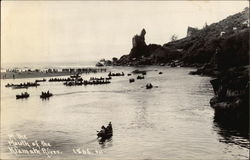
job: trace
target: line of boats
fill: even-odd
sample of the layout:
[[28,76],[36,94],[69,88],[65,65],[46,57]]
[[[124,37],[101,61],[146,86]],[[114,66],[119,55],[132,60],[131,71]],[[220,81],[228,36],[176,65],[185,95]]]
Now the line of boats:
[[108,76],[110,77],[111,76],[124,76],[125,75],[124,72],[120,73],[115,73],[109,72]]
[[67,86],[77,86],[86,85],[84,86],[89,85],[96,85],[107,84],[112,83],[108,80],[91,80],[89,81],[85,80],[83,81],[68,81],[64,83],[63,84]]
[[[67,78],[52,78],[47,81],[51,82],[64,82],[63,84],[67,86],[93,85],[107,84],[111,83],[110,81],[112,78],[112,76],[123,76],[125,75],[123,72],[119,73],[115,73],[109,72],[108,77],[105,78],[101,77],[100,78],[94,77],[90,77],[90,79],[88,80],[83,80],[83,79],[79,74],[73,75]],[[35,82],[31,82],[16,84],[9,84],[9,83],[4,87],[9,87],[13,89],[20,89],[24,88],[26,89],[30,87],[36,87],[41,85],[37,82],[46,82],[46,79],[41,79],[39,80],[35,80]],[[146,75],[146,71],[135,70],[135,71],[131,72],[134,74],[140,74],[142,75],[138,75],[136,79],[140,80],[143,79],[144,79],[144,75]],[[45,99],[50,97],[54,95],[48,91],[46,92],[42,92],[40,96],[40,98]],[[26,92],[25,92],[18,95],[16,95],[16,99],[20,99],[27,98],[31,95]],[[150,82],[146,85],[146,89],[150,89],[154,87],[153,86]],[[130,78],[128,83],[132,83],[136,81],[135,80],[134,78]],[[131,76],[131,73],[126,74],[129,76]],[[162,74],[162,72],[159,72],[159,74]]]
[[[50,77],[49,82],[58,82],[71,81],[75,81],[75,78],[71,78],[69,77],[67,78],[51,78]],[[82,78],[78,78],[78,80],[84,80]]]
[[13,84],[9,84],[9,82],[6,86],[5,84],[5,87],[9,88],[9,87],[13,89],[24,89],[22,88],[26,89],[30,87],[36,87],[41,85],[36,82],[27,82],[27,83]]

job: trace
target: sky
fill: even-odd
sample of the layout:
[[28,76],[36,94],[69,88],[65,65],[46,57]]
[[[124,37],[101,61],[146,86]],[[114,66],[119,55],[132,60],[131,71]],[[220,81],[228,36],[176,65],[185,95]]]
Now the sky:
[[139,34],[144,27],[147,31],[145,38],[147,44],[154,43],[162,45],[170,40],[171,35],[176,34],[178,38],[182,38],[186,36],[187,26],[202,28],[206,22],[209,24],[219,21],[233,14],[240,12],[249,5],[247,0],[245,1],[98,1],[7,1],[1,1],[1,63],[27,63],[56,62],[80,62],[98,60],[102,58],[110,59],[113,57],[120,57],[125,54],[129,54],[132,44],[132,38],[135,34]]

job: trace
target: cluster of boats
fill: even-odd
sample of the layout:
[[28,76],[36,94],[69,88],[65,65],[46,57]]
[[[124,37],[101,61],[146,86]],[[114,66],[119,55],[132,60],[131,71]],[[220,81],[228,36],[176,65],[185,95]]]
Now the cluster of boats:
[[[67,78],[53,78],[49,79],[49,82],[64,82],[63,84],[67,86],[90,85],[94,85],[107,84],[111,83],[110,81],[112,78],[112,76],[124,76],[124,74],[123,72],[119,73],[115,73],[109,72],[108,77],[105,78],[101,77],[92,77],[88,80],[83,80],[83,79],[79,74],[73,75]],[[42,79],[38,80],[35,80],[35,82],[31,82],[16,84],[8,84],[4,86],[6,87],[10,87],[14,89],[25,88],[27,89],[29,87],[35,87],[39,86],[38,82],[46,82],[46,79]],[[142,71],[136,70],[132,72],[132,73],[137,74],[142,74],[137,76],[137,79],[144,79],[144,75],[146,75],[146,71]],[[40,98],[45,99],[50,97],[54,95],[48,91],[46,92],[42,92],[40,96]],[[30,95],[26,92],[16,95],[16,99],[28,98]],[[153,86],[150,82],[146,85],[146,89],[150,89],[154,87]],[[130,78],[129,81],[131,83],[135,82],[135,80],[134,78]],[[130,74],[129,72],[128,76],[131,76],[131,73]],[[100,132],[99,136],[103,135]],[[159,74],[162,74],[162,72],[159,72]]]
[[69,86],[77,86],[86,85],[84,86],[89,85],[93,85],[108,84],[112,82],[108,81],[113,78],[111,77],[104,78],[102,77],[99,78],[95,77],[90,77],[90,79],[88,80],[83,80],[79,75],[75,75],[73,76],[69,76],[71,77],[71,81],[67,81],[63,83],[64,85]]
[[11,87],[13,89],[21,89],[26,88],[26,89],[30,87],[36,87],[40,85],[41,84],[39,84],[36,82],[27,82],[27,83],[13,84],[9,84],[9,83],[6,85],[4,86],[8,88],[9,87]]
[[[140,80],[145,78],[144,75],[146,75],[146,71],[135,70],[131,73],[136,74],[141,74],[137,76],[137,79]],[[150,89],[154,87],[153,86],[151,83],[147,83],[149,84],[146,84],[146,89]],[[130,78],[129,81],[129,83],[131,83],[135,82],[135,79],[134,78]],[[131,74],[126,74],[129,76],[131,76]],[[162,74],[162,72],[159,72],[159,74]]]
[[86,85],[84,86],[89,85],[94,85],[107,84],[112,83],[108,80],[106,79],[104,80],[92,80],[86,81],[88,80],[80,81],[74,81],[64,82],[63,84],[67,86],[77,86]]

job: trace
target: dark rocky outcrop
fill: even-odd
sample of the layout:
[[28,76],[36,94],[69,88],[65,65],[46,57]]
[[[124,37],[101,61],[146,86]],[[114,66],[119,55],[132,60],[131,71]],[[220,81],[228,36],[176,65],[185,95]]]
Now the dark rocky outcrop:
[[247,128],[248,128],[249,124],[249,66],[245,66],[243,67],[236,67],[226,71],[225,73],[221,73],[217,79],[211,80],[211,83],[213,87],[215,94],[215,95],[210,101],[211,107],[214,108],[215,112],[215,119],[221,121],[226,121],[232,123],[236,123],[240,126]]
[[142,29],[141,34],[139,35],[135,35],[132,40],[132,44],[133,46],[130,52],[130,57],[132,58],[136,58],[140,57],[144,55],[148,55],[147,44],[146,46],[145,40],[145,36],[146,32],[145,29]]

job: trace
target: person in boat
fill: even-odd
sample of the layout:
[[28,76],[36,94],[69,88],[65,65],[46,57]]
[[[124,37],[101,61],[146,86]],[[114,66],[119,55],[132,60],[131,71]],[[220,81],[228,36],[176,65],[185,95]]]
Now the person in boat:
[[100,134],[101,133],[105,134],[106,129],[103,125],[101,128]]
[[110,121],[108,125],[106,128],[106,129],[107,132],[111,132],[112,134],[113,130],[112,125]]
[[151,83],[150,83],[145,86],[148,88],[152,88],[153,87]]
[[49,91],[49,89],[46,94],[49,95],[50,94]]

